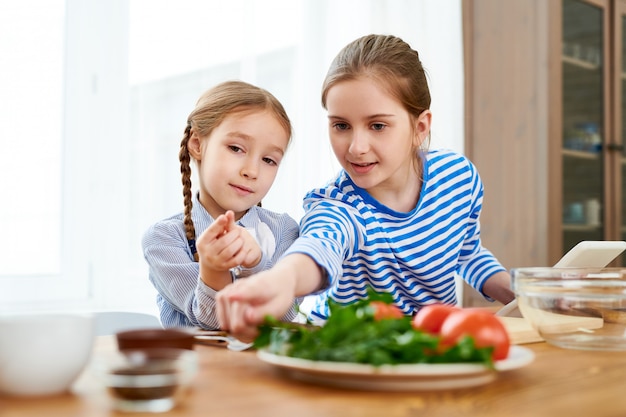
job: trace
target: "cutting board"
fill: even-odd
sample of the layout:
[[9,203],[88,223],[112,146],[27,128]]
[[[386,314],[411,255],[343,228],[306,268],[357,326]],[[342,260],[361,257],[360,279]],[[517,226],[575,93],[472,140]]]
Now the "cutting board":
[[[543,329],[552,333],[560,333],[573,332],[580,328],[590,330],[603,327],[603,319],[600,317],[588,317],[570,316],[544,312],[540,312],[543,325]],[[517,317],[504,317],[498,316],[505,326],[509,334],[509,337],[512,344],[520,344],[540,342],[544,340],[539,334],[525,318]]]
[[510,342],[517,345],[520,344],[540,342],[544,340],[534,328],[524,318],[518,317],[503,317],[497,316],[503,323],[509,335]]

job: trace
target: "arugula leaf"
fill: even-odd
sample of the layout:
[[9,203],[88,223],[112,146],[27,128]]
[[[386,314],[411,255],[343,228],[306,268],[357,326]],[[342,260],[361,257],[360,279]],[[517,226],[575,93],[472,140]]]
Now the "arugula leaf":
[[255,348],[265,348],[272,353],[311,360],[361,363],[378,366],[388,364],[443,363],[475,362],[484,364],[489,367],[493,367],[492,348],[477,348],[472,338],[468,336],[455,345],[444,350],[440,346],[440,337],[413,328],[411,323],[412,317],[406,316],[401,318],[374,320],[374,308],[369,305],[373,301],[380,301],[390,304],[394,301],[389,293],[381,294],[368,289],[368,299],[358,301],[349,305],[341,305],[329,299],[330,316],[323,327],[284,322],[268,316],[259,328],[259,334],[254,343]]

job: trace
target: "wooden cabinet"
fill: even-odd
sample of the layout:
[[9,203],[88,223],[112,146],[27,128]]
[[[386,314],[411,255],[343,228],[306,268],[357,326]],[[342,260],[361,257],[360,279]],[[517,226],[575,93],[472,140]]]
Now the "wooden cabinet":
[[[626,107],[623,103],[626,93],[626,0],[463,0],[465,66],[466,153],[477,166],[485,185],[485,204],[481,220],[483,243],[494,252],[507,268],[551,265],[580,240],[626,240],[626,155],[624,148],[626,137]],[[465,298],[466,304],[473,304],[477,297],[470,292]],[[617,260],[616,264],[625,264],[626,258]]]
[[[612,64],[612,107],[614,111],[615,117],[612,123],[614,140],[613,145],[618,152],[613,152],[613,160],[614,190],[615,200],[614,204],[619,206],[615,216],[615,223],[617,227],[616,239],[626,240],[626,112],[626,0],[620,0],[615,3],[615,10],[612,17],[613,39],[611,53],[614,58]],[[620,265],[626,265],[626,256],[622,255]]]
[[552,211],[551,221],[555,223],[554,233],[561,236],[561,240],[555,239],[553,253],[559,255],[570,249],[582,240],[599,240],[616,239],[614,217],[617,211],[612,184],[615,174],[610,166],[616,153],[615,139],[611,129],[612,115],[610,68],[612,63],[610,27],[610,2],[592,2],[577,0],[561,0],[560,20],[556,15],[554,20],[561,29],[560,50],[553,53],[560,61],[560,66],[555,64],[555,78],[560,76],[560,85],[551,86],[560,100],[560,116],[555,115],[552,120],[555,134],[550,138],[554,162],[561,169],[551,181],[554,192],[560,193],[560,214],[556,206]]

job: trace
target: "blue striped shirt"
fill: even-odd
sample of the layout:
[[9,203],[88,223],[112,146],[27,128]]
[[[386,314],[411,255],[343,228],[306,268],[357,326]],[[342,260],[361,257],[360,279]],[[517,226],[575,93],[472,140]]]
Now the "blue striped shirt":
[[[157,299],[161,322],[164,327],[199,327],[205,329],[217,329],[219,326],[215,310],[215,290],[206,285],[199,277],[199,263],[194,261],[185,233],[183,222],[184,215],[180,213],[153,224],[144,234],[142,244],[144,256],[149,266],[149,278],[158,292]],[[238,221],[239,225],[258,232],[261,222],[268,226],[274,237],[276,244],[273,254],[263,253],[261,261],[254,268],[242,269],[241,278],[272,267],[285,251],[298,236],[298,223],[288,215],[275,213],[255,205]],[[200,203],[196,195],[193,200],[192,217],[196,231],[196,236],[200,235],[214,220]],[[291,309],[284,315],[283,320],[293,320],[296,316],[295,309]]]
[[483,198],[483,185],[473,164],[465,156],[446,150],[437,150],[424,153],[423,185],[416,207],[408,213],[394,211],[376,201],[363,189],[356,186],[343,170],[332,183],[307,193],[304,202],[305,214],[300,223],[301,236],[285,253],[303,253],[312,257],[328,274],[330,287],[317,295],[309,318],[316,321],[328,318],[328,298],[345,305],[367,297],[367,287],[392,294],[395,303],[406,314],[412,314],[424,305],[436,302],[454,304],[456,300],[455,276],[459,276],[479,292],[490,275],[505,270],[489,250],[481,246],[479,220]]

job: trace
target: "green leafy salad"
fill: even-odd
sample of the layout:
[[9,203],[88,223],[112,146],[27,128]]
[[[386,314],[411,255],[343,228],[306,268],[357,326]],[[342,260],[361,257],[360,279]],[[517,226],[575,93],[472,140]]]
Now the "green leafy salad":
[[469,362],[483,364],[493,368],[492,347],[477,348],[471,336],[462,337],[454,346],[442,348],[440,337],[415,328],[412,324],[412,318],[408,316],[394,317],[382,317],[376,312],[381,303],[392,305],[391,294],[381,294],[369,291],[369,298],[346,306],[340,305],[329,299],[330,316],[323,327],[284,322],[268,316],[259,329],[260,333],[255,340],[254,346],[274,354],[317,361],[349,362],[374,365],[415,364],[421,363],[432,364]]

